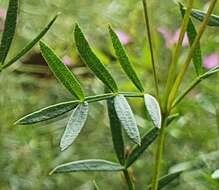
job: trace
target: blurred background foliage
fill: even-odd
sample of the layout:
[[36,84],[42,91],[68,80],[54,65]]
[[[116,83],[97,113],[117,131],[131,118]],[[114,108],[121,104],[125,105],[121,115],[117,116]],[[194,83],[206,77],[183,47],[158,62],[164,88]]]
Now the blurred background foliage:
[[[63,101],[72,100],[71,96],[51,75],[39,53],[39,48],[35,47],[26,57],[0,75],[0,190],[13,190],[70,189],[93,190],[91,181],[95,179],[99,185],[101,189],[113,190],[118,189],[127,189],[121,174],[89,173],[80,173],[48,176],[49,171],[56,165],[69,161],[92,158],[99,158],[116,161],[113,151],[106,109],[105,102],[95,103],[90,106],[89,117],[85,127],[76,141],[70,149],[61,153],[59,149],[59,141],[67,121],[68,114],[56,121],[32,126],[21,127],[13,125],[14,121],[26,114],[43,107]],[[130,58],[144,83],[145,87],[149,93],[154,93],[153,81],[144,23],[141,0],[39,0],[20,0],[18,26],[16,34],[9,57],[11,57],[41,30],[52,16],[58,12],[62,13],[44,40],[53,47],[56,53],[62,58],[67,60],[69,66],[78,77],[82,83],[87,95],[103,93],[103,86],[84,66],[79,57],[74,44],[73,35],[73,29],[75,21],[80,24],[98,56],[109,68],[118,82],[121,91],[135,91],[135,87],[128,81],[115,59],[107,29],[109,23],[117,30],[121,31],[130,38],[126,48]],[[163,176],[170,171],[179,170],[183,168],[190,168],[180,178],[165,189],[171,190],[215,190],[219,189],[219,181],[212,178],[212,173],[219,168],[219,97],[218,76],[214,76],[204,82],[191,92],[175,111],[180,113],[182,117],[171,124],[166,137],[165,152],[162,172]],[[160,89],[164,86],[167,73],[167,68],[170,61],[171,51],[166,45],[165,39],[159,31],[161,27],[167,29],[173,34],[178,28],[181,19],[177,5],[172,1],[149,1],[151,22],[153,27],[153,36],[156,48],[156,59],[159,75]],[[134,164],[133,173],[136,183],[136,189],[140,190],[145,189],[151,180],[155,145],[152,145],[139,160]],[[213,54],[219,54],[219,37],[218,28],[208,28],[201,42],[202,46],[203,57]],[[138,99],[130,101],[142,134],[152,127],[151,123],[147,118],[142,101]],[[195,76],[192,65],[182,86],[186,86]],[[205,0],[195,1],[195,8],[205,10],[209,1]],[[1,9],[7,7],[8,0],[0,0]],[[180,60],[184,59],[188,48],[183,48]],[[214,13],[219,14],[218,4]],[[195,22],[197,27],[201,23]]]

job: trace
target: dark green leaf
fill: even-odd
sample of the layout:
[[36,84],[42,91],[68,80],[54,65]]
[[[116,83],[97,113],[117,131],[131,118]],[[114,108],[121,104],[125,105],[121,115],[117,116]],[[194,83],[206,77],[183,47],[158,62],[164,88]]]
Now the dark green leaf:
[[60,145],[61,151],[65,150],[66,149],[72,144],[79,134],[85,123],[87,118],[88,112],[88,103],[86,102],[83,103],[78,105],[74,110],[69,120],[63,135],[61,139]]
[[[202,11],[195,9],[193,9],[191,13],[192,16],[196,19],[200,21],[203,21],[206,15],[206,13]],[[219,27],[219,16],[213,14],[209,17],[208,21],[208,25],[211,26]]]
[[84,100],[84,94],[80,85],[80,84],[73,74],[64,64],[53,51],[53,50],[44,43],[42,42],[40,42],[40,47],[42,54],[50,68],[59,81],[70,91],[72,95],[81,100]]
[[113,31],[111,27],[109,27],[109,30],[111,37],[113,45],[114,48],[119,61],[123,69],[127,75],[136,87],[142,92],[144,91],[143,86],[136,73],[132,65],[129,60],[128,56],[127,56],[125,51],[118,37],[114,31]]
[[[180,175],[182,172],[181,170],[180,172],[172,173],[165,176],[161,178],[160,177],[158,188],[158,190],[160,190],[167,186],[167,185],[176,179],[180,177]],[[151,190],[151,186],[150,187],[149,185],[148,190]]]
[[118,159],[120,163],[120,164],[124,165],[125,157],[124,152],[124,143],[122,134],[122,130],[120,121],[117,116],[116,111],[114,107],[114,100],[112,99],[108,99],[107,102],[108,113],[110,124],[111,131],[114,148],[115,151]]
[[146,108],[150,116],[155,127],[160,128],[161,128],[161,124],[162,120],[161,110],[159,104],[156,99],[152,96],[148,94],[145,94],[144,96],[144,100]]
[[57,18],[58,16],[58,14],[57,14],[39,34],[28,44],[14,57],[5,64],[4,63],[3,68],[5,68],[9,66],[18,60],[30,50],[42,37],[46,34]]
[[39,110],[24,117],[18,120],[15,124],[20,125],[27,125],[36,123],[52,119],[64,114],[65,113],[75,108],[79,103],[79,101],[68,101],[70,102],[65,102],[50,106],[43,109]]
[[104,160],[94,159],[91,160],[84,160],[76,161],[64,164],[58,166],[50,172],[50,174],[57,173],[61,173],[78,172],[90,172],[97,171],[112,172],[121,171],[125,168],[119,164]]
[[130,139],[135,143],[139,145],[141,144],[141,141],[139,132],[136,121],[134,117],[134,115],[126,99],[123,95],[116,95],[114,99],[114,105],[116,112],[117,115],[122,125]]
[[[200,42],[199,42],[196,47],[193,54],[193,62],[196,72],[196,73],[198,76],[202,74],[203,74],[202,61],[202,56],[201,51]],[[197,33],[194,25],[191,19],[189,19],[189,22],[187,28],[187,33],[189,41],[190,47],[191,47],[197,35]],[[184,17],[185,13],[185,9],[184,9],[182,4],[180,3],[179,2],[180,8],[180,10],[183,17]]]
[[74,35],[77,48],[79,52],[81,57],[89,68],[90,68],[101,81],[113,92],[117,92],[118,90],[118,88],[113,78],[109,72],[96,56],[92,51],[80,28],[79,27],[76,23]]
[[141,141],[141,146],[135,146],[131,152],[130,153],[126,161],[126,167],[128,167],[132,165],[143,153],[150,145],[154,142],[158,135],[158,128],[155,128],[151,129],[148,133],[144,135]]
[[1,41],[0,50],[0,63],[3,64],[6,58],[11,45],[12,41],[14,37],[16,27],[17,19],[18,1],[19,0],[10,0],[9,3],[7,11],[6,20],[5,19],[4,29]]

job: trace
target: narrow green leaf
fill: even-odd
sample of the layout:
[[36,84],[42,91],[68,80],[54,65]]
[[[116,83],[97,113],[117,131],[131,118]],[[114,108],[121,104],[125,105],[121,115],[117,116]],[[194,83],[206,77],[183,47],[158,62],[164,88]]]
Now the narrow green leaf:
[[[199,42],[194,51],[193,55],[192,59],[193,57],[193,62],[196,72],[196,73],[198,76],[202,74],[203,74],[202,61],[202,55],[201,51],[200,42]],[[197,32],[195,27],[191,19],[189,19],[189,22],[187,28],[187,33],[189,41],[190,47],[191,47],[197,35]],[[182,4],[180,3],[179,2],[180,8],[180,10],[181,12],[183,18],[185,14],[185,9],[184,9]]]
[[59,81],[70,91],[72,95],[81,100],[84,100],[84,94],[79,82],[78,81],[70,70],[64,64],[53,51],[53,50],[44,43],[41,40],[40,42],[40,47],[42,54],[50,68]]
[[81,57],[89,68],[90,68],[101,81],[113,92],[117,92],[118,90],[118,88],[113,78],[109,72],[96,56],[92,51],[80,28],[79,28],[78,24],[76,24],[74,33],[75,41],[76,45]]
[[20,125],[27,125],[36,123],[52,119],[62,115],[74,109],[79,103],[79,101],[75,100],[77,101],[73,101],[65,102],[61,103],[50,106],[37,111],[23,117],[17,121],[16,122],[15,124]]
[[167,124],[167,126],[171,124],[174,120],[180,117],[180,114],[178,113],[174,113],[176,114],[169,115],[167,118],[166,126]]
[[30,50],[42,37],[46,34],[53,24],[57,18],[59,14],[55,15],[54,17],[42,31],[30,42],[15,56],[5,64],[4,63],[3,68],[5,68],[9,66],[18,60]]
[[[204,19],[206,15],[206,13],[202,11],[195,9],[193,9],[191,13],[191,17],[192,16],[196,19],[202,22]],[[208,25],[210,26],[219,27],[219,16],[213,14],[209,17],[208,21]]]
[[85,123],[87,118],[88,112],[88,104],[87,102],[83,102],[83,103],[78,105],[74,110],[69,120],[63,135],[61,139],[60,145],[61,151],[65,150],[66,149],[72,144],[79,134]]
[[112,43],[115,50],[115,52],[122,67],[124,71],[136,87],[142,92],[144,91],[144,90],[143,86],[134,69],[133,66],[129,60],[128,56],[126,54],[125,50],[122,45],[118,37],[114,31],[113,31],[111,27],[109,27],[109,31],[111,36]]
[[162,120],[161,110],[159,104],[156,99],[152,96],[148,94],[145,94],[144,96],[144,100],[146,108],[150,116],[155,127],[160,128],[161,128],[161,124]]
[[[180,175],[182,172],[181,170],[180,172],[172,173],[165,176],[161,178],[160,177],[158,188],[158,190],[160,190],[167,186],[167,185],[176,179],[180,177]],[[151,186],[150,187],[149,185],[148,190],[151,190]]]
[[112,172],[121,171],[125,168],[119,164],[104,160],[97,159],[93,159],[91,160],[84,160],[76,161],[64,164],[58,166],[50,172],[50,175],[54,173],[61,173],[78,172],[92,172],[97,171]]
[[158,128],[154,128],[149,131],[149,132],[145,134],[141,140],[141,146],[135,146],[132,150],[128,156],[126,160],[126,166],[127,168],[133,164],[143,153],[150,145],[154,142],[158,135]]
[[219,66],[216,67],[211,69],[205,73],[201,76],[201,79],[204,79],[209,77],[219,72]]
[[139,145],[141,145],[140,133],[139,132],[136,121],[134,117],[134,115],[126,99],[123,95],[116,95],[114,99],[114,105],[116,112],[117,115],[122,125],[130,139],[135,143]]
[[108,113],[110,124],[111,131],[113,143],[114,149],[116,153],[118,159],[120,163],[120,164],[124,165],[125,159],[125,151],[123,138],[121,125],[120,121],[117,116],[116,111],[114,107],[114,100],[112,99],[108,99],[107,102]]
[[18,1],[19,0],[10,0],[9,3],[7,11],[6,20],[5,19],[4,29],[1,41],[0,50],[0,63],[2,63],[3,64],[6,58],[11,45],[12,41],[13,40],[16,28],[17,19]]

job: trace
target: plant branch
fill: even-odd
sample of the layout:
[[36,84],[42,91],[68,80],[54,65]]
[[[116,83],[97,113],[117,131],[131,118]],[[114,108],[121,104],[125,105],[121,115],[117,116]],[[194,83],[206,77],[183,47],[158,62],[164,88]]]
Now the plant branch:
[[129,190],[134,190],[134,185],[128,172],[128,170],[124,170],[124,172],[123,170],[124,176],[126,180]]
[[152,38],[151,31],[150,23],[148,14],[147,1],[148,0],[142,0],[144,9],[144,11],[146,26],[147,34],[149,42],[149,45],[151,58],[153,70],[154,79],[156,91],[157,98],[159,99],[159,95],[158,80],[156,70],[155,62],[155,58],[153,48],[153,42]]
[[165,91],[164,110],[168,109],[167,108],[167,103],[169,95],[170,89],[171,91],[171,86],[173,82],[175,77],[175,73],[178,60],[184,37],[187,27],[187,26],[189,22],[190,16],[192,9],[194,1],[195,0],[188,0],[187,5],[187,9],[181,25],[179,37],[175,50],[173,53],[173,55],[168,73],[166,87]]
[[[155,157],[155,164],[153,177],[152,182],[151,190],[158,190],[159,180],[161,164],[163,151],[164,143],[165,127],[165,125],[163,125],[159,132],[157,144],[157,151]],[[165,121],[164,122],[165,124]]]
[[208,23],[208,20],[213,11],[215,6],[217,2],[217,0],[212,0],[209,7],[203,22],[199,29],[198,33],[194,41],[187,57],[185,62],[182,66],[174,84],[170,93],[168,101],[168,111],[170,111],[177,92],[183,78],[190,63],[195,49],[201,38],[205,30]]

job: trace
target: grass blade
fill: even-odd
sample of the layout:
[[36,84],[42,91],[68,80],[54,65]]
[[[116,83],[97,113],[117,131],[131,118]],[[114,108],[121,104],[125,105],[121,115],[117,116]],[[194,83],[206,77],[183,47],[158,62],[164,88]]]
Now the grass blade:
[[143,86],[134,69],[132,64],[131,64],[127,55],[126,54],[125,50],[122,45],[118,37],[114,31],[113,31],[111,27],[109,27],[109,31],[111,36],[112,43],[116,54],[121,65],[124,71],[127,75],[129,78],[138,89],[142,92],[144,91],[144,90]]
[[9,66],[18,60],[30,50],[42,37],[46,34],[53,24],[57,18],[59,14],[58,14],[53,17],[53,18],[41,32],[30,42],[15,56],[5,64],[4,63],[3,68],[5,68]]
[[93,186],[94,186],[93,190],[100,190],[100,189],[97,184],[95,180],[93,180]]
[[[196,73],[198,76],[202,74],[203,74],[202,61],[202,55],[201,51],[200,42],[199,42],[196,47],[195,49],[192,57],[194,66],[196,71]],[[193,23],[190,17],[189,22],[187,28],[187,33],[190,45],[190,47],[191,47],[197,35],[197,32]],[[180,10],[181,12],[183,18],[185,14],[185,9],[184,9],[182,4],[180,3],[179,2],[180,8]]]
[[4,29],[1,41],[0,50],[0,63],[3,64],[6,58],[11,45],[12,41],[13,40],[16,28],[17,19],[18,1],[19,0],[10,0],[9,3],[7,11],[6,20],[5,19]]
[[150,145],[154,142],[158,135],[158,128],[154,128],[152,129],[146,134],[145,134],[141,140],[141,146],[135,146],[132,150],[128,156],[126,160],[126,166],[127,168],[133,164],[143,153]]
[[[206,13],[202,11],[195,9],[193,9],[191,13],[191,16],[198,20],[202,22],[204,19],[206,15]],[[208,20],[208,25],[211,26],[215,27],[219,27],[219,16],[212,14],[211,15]]]
[[93,159],[91,160],[84,160],[76,161],[64,164],[58,166],[50,172],[50,175],[56,173],[61,173],[78,172],[92,172],[96,171],[113,172],[121,171],[125,168],[119,164],[104,160],[97,159]]
[[113,143],[114,149],[116,153],[118,159],[120,163],[120,164],[124,165],[125,159],[125,154],[124,156],[125,151],[123,138],[122,131],[122,127],[120,121],[117,116],[116,111],[114,107],[114,100],[112,99],[108,99],[107,102],[108,113],[110,124],[111,131]]
[[34,124],[40,122],[49,120],[55,118],[64,114],[75,108],[79,103],[79,101],[75,100],[77,101],[73,101],[65,102],[50,106],[39,110],[23,117],[17,121],[16,122],[15,124],[20,125],[27,125]]
[[[181,170],[180,172],[172,173],[165,176],[161,178],[160,178],[158,186],[158,190],[160,190],[167,186],[167,185],[176,179],[180,177],[180,175],[182,172]],[[151,186],[149,186],[147,190],[151,190]]]
[[141,141],[139,132],[136,121],[134,117],[134,115],[126,99],[123,95],[116,95],[114,99],[114,105],[116,112],[117,116],[119,119],[121,123],[127,134],[132,141],[140,146],[141,145]]
[[70,70],[64,64],[53,51],[53,50],[44,43],[41,40],[40,45],[40,47],[42,54],[50,68],[56,77],[69,91],[73,95],[78,99],[83,100],[84,100],[84,94],[79,82],[78,81]]
[[148,94],[145,94],[144,96],[144,100],[146,108],[150,116],[155,127],[160,128],[161,128],[162,119],[161,110],[159,104],[156,99],[152,96]]
[[72,144],[79,134],[85,123],[88,115],[88,103],[86,102],[83,103],[78,105],[75,109],[70,117],[70,118],[67,125],[63,135],[61,139],[60,145],[61,151],[63,151],[69,147]]
[[80,28],[79,28],[78,24],[76,24],[74,33],[75,41],[76,45],[81,57],[89,68],[90,68],[101,81],[113,92],[117,92],[118,90],[118,88],[113,78],[109,72],[96,56],[92,51]]

